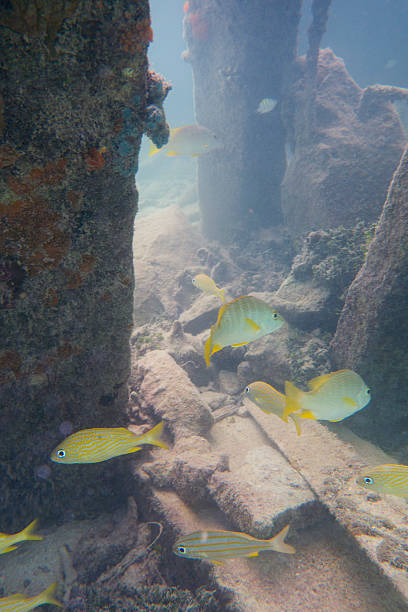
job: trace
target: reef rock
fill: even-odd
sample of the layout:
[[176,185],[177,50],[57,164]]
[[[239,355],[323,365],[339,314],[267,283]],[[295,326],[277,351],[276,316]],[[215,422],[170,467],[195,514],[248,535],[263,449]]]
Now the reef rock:
[[[372,390],[372,400],[368,407],[353,417],[350,423],[363,434],[383,443],[388,448],[392,445],[405,447],[408,428],[406,412],[406,400],[408,392],[408,360],[407,356],[408,332],[408,150],[406,150],[390,185],[384,208],[368,250],[366,261],[350,287],[332,344],[332,359],[338,368],[348,367],[358,371]],[[403,450],[404,462],[408,457],[407,453]]]
[[288,157],[288,163],[282,184],[281,201],[285,222],[292,233],[296,234],[321,228],[332,228],[342,225],[350,227],[360,220],[368,222],[376,221],[381,211],[388,185],[397,166],[406,141],[398,116],[386,95],[382,101],[379,96],[368,112],[359,112],[364,93],[347,72],[344,62],[328,48],[319,52],[316,80],[316,89],[312,100],[306,99],[307,66],[305,56],[296,61],[296,74],[290,95],[293,102],[289,100],[284,112],[292,152]]
[[205,433],[211,427],[213,420],[210,409],[195,386],[191,381],[186,373],[166,351],[160,350],[153,350],[137,361],[133,370],[130,386],[142,411],[147,413],[159,420],[163,419],[177,441],[181,437],[187,437],[193,434],[199,435]]

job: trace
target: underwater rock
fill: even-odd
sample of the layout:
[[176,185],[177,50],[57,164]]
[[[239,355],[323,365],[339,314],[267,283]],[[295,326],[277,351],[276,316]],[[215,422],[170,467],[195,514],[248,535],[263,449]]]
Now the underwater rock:
[[[232,473],[228,472],[215,472],[211,478],[208,487],[215,502],[229,519],[237,530],[262,538],[269,538],[278,525],[283,525],[296,520],[302,522],[302,517],[307,516],[309,522],[313,514],[315,520],[320,520],[315,496],[305,481],[275,449],[265,445],[248,452],[242,459],[242,465]],[[314,509],[306,508],[309,504],[313,505]]]
[[133,498],[129,498],[126,510],[121,509],[116,515],[100,516],[93,523],[87,534],[81,538],[73,552],[73,565],[78,575],[78,581],[82,583],[93,583],[101,574],[117,564],[136,543],[138,539],[138,513],[136,503]]
[[[406,141],[398,116],[387,97],[373,107],[373,112],[360,117],[360,103],[364,92],[349,75],[342,59],[336,57],[330,49],[322,49],[319,53],[316,82],[317,90],[312,101],[306,99],[305,81],[307,76],[307,65],[305,57],[297,58],[294,81],[289,92],[295,101],[287,104],[284,110],[284,118],[293,152],[282,183],[281,200],[285,221],[292,234],[298,235],[305,231],[341,226],[350,227],[360,220],[375,222],[380,214],[389,182],[398,163]],[[314,106],[310,114],[305,110],[309,102]]]
[[183,329],[187,332],[196,335],[206,330],[210,330],[212,324],[216,323],[218,311],[221,305],[221,301],[212,295],[200,294],[195,290],[198,295],[190,307],[182,312],[179,318],[180,323],[183,325]]
[[226,370],[220,370],[218,374],[218,380],[219,388],[220,392],[224,393],[228,395],[235,395],[243,390],[237,375],[233,372]]
[[393,177],[374,237],[370,243],[365,262],[349,289],[332,344],[332,359],[337,368],[351,368],[358,371],[372,390],[372,401],[363,411],[350,419],[351,426],[363,435],[375,440],[388,450],[392,449],[399,453],[403,463],[407,461],[406,443],[408,432],[408,422],[406,414],[406,400],[408,392],[408,360],[407,356],[408,336],[408,184],[408,150],[406,150]]
[[134,277],[135,282],[134,301],[134,323],[139,326],[148,323],[158,317],[164,317],[173,321],[180,315],[181,311],[191,304],[195,290],[191,283],[186,287],[183,282],[183,275],[186,264],[194,265],[195,260],[199,266],[199,260],[195,258],[195,254],[200,244],[204,244],[204,240],[192,227],[178,206],[171,206],[143,218],[135,220],[133,241]]
[[75,428],[124,424],[130,359],[128,344],[132,319],[132,228],[138,200],[134,179],[142,133],[146,103],[147,49],[151,33],[148,1],[86,2],[53,2],[25,0],[21,3],[3,2],[0,9],[0,53],[3,69],[0,103],[0,129],[3,138],[0,150],[0,303],[2,322],[0,329],[0,394],[2,398],[0,429],[8,434],[0,441],[0,479],[2,483],[1,523],[4,528],[30,521],[33,516],[62,519],[66,513],[84,517],[103,507],[106,511],[116,506],[121,496],[122,477],[118,463],[82,473],[78,487],[78,470],[63,471],[53,465],[51,478],[41,481],[33,476],[34,466],[43,465],[62,436],[58,426],[65,421],[73,422]]
[[206,432],[211,426],[213,421],[210,409],[204,401],[199,392],[186,373],[167,352],[160,350],[155,350],[148,353],[135,363],[129,387],[137,394],[137,401],[143,411],[159,420],[163,420],[175,438],[175,445],[180,438],[195,434],[199,435]]

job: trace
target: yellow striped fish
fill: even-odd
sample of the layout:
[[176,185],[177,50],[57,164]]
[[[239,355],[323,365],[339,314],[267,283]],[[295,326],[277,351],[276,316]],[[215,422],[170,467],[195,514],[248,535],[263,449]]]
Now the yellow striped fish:
[[169,448],[160,440],[164,424],[161,422],[148,432],[140,436],[136,435],[126,428],[99,428],[83,430],[77,432],[70,435],[59,445],[54,449],[51,455],[51,460],[60,463],[68,464],[79,463],[94,463],[108,460],[114,457],[138,451],[142,445],[151,444],[165,449]]
[[[274,414],[287,423],[287,417],[283,417],[286,406],[286,396],[275,389],[270,385],[265,382],[260,381],[256,381],[250,384],[244,389],[249,399],[253,402],[264,412],[268,414]],[[302,434],[301,433],[299,416],[296,414],[291,414],[288,416],[293,420],[298,435]]]
[[408,497],[408,466],[395,464],[380,465],[364,471],[357,480],[357,483],[367,489],[375,491],[379,493]]
[[271,539],[257,539],[244,533],[218,530],[198,531],[177,540],[173,547],[173,551],[176,555],[192,559],[206,559],[214,563],[222,563],[223,560],[241,557],[256,557],[261,550],[272,550],[283,553],[292,554],[296,552],[294,548],[284,542],[286,536],[290,526],[288,525]]
[[210,359],[211,355],[227,346],[241,346],[279,329],[283,325],[284,320],[279,313],[265,302],[253,296],[244,296],[229,302],[220,307],[216,323],[211,328],[210,336],[205,343],[204,354],[207,367],[210,365]]
[[0,598],[0,612],[29,612],[29,611],[45,604],[54,605],[60,607],[64,607],[59,601],[55,599],[55,594],[58,583],[54,583],[38,595],[33,597],[27,597],[23,594],[18,593],[4,598]]
[[333,421],[340,421],[350,416],[363,408],[370,402],[371,392],[360,376],[351,370],[344,369],[314,378],[307,383],[311,391],[306,392],[299,389],[289,381],[285,382],[286,405],[283,417],[287,417],[294,412],[299,412],[299,416],[304,418]]
[[205,274],[199,274],[192,278],[193,285],[202,291],[208,294],[214,295],[220,298],[223,303],[225,303],[224,289],[220,289],[216,284],[212,278]]
[[34,531],[38,523],[38,519],[37,518],[21,531],[15,534],[0,533],[0,554],[6,553],[16,549],[18,547],[14,545],[24,541],[31,540],[43,540],[43,537],[34,533]]

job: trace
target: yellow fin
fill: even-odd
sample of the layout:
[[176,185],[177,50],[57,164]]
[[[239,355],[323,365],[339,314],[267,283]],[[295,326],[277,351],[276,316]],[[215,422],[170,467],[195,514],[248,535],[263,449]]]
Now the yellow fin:
[[[151,430],[147,433],[146,438],[146,443],[148,443],[159,447],[168,450],[168,447],[162,442],[160,438],[162,434],[164,427],[164,423],[160,422]],[[139,450],[140,446],[139,448],[133,450]]]
[[141,448],[140,446],[138,447],[132,448],[131,450],[127,451],[126,455],[127,454],[128,454],[136,452],[142,449]]
[[201,154],[197,153],[193,153],[195,154],[191,154],[191,157],[197,157]]
[[5,553],[10,552],[18,548],[17,546],[11,546],[7,548],[2,551],[2,553]]
[[179,154],[174,151],[167,151],[167,156],[179,156],[177,155]]
[[224,289],[220,289],[218,293],[219,296],[223,304],[225,304],[225,291]]
[[243,346],[249,343],[247,342],[241,342],[243,343],[233,344],[230,346],[235,347]]
[[219,560],[210,559],[206,559],[210,562],[217,565],[224,565],[224,562]]
[[299,415],[294,413],[293,413],[289,415],[290,417],[293,421],[295,425],[297,434],[299,436],[301,435],[301,431]]
[[289,381],[285,381],[285,386],[286,404],[284,412],[282,416],[284,420],[292,413],[297,411],[301,409],[301,405],[300,400],[301,396],[304,392],[299,389]]
[[250,318],[246,317],[245,316],[245,321],[247,322],[250,327],[252,331],[257,332],[261,329],[260,328],[258,324]]
[[280,552],[289,554],[293,554],[297,551],[293,547],[285,543],[284,540],[288,532],[290,525],[285,526],[279,533],[268,541],[271,545],[271,549]]
[[210,364],[211,349],[212,347],[212,342],[214,326],[211,326],[210,336],[209,337],[205,343],[204,350],[204,355],[207,368]]
[[299,417],[300,416],[303,418],[316,420],[316,416],[309,410],[304,410],[300,413]]
[[252,552],[249,556],[248,554],[248,558],[253,557],[257,557],[258,555],[258,551],[257,551],[253,553]]
[[308,382],[308,386],[311,390],[316,391],[332,377],[339,374],[339,372],[342,372],[346,370],[338,370],[340,371],[333,372],[315,377]]
[[59,601],[55,599],[55,595],[57,587],[57,583],[56,582],[52,584],[40,595],[42,604],[47,604],[54,605],[62,608],[64,606]]
[[160,149],[156,147],[152,141],[150,141],[150,145],[149,156],[151,156],[159,152]]
[[21,535],[24,540],[43,540],[43,537],[34,533],[34,531],[38,523],[38,519],[34,519],[21,533]]
[[342,401],[345,403],[349,406],[354,407],[352,408],[357,407],[357,403],[351,398],[347,396],[346,396],[342,398]]

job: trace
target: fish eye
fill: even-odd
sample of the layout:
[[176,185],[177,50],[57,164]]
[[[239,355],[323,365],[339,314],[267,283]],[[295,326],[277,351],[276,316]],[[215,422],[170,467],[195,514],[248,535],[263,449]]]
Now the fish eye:
[[369,485],[373,484],[373,479],[367,476],[363,479],[364,484],[368,484]]
[[250,391],[250,389],[248,385],[245,389],[245,393],[249,393]]
[[57,456],[60,458],[64,458],[66,454],[64,450],[63,451],[62,449],[57,451]]
[[274,314],[273,312],[272,318],[276,320],[278,318],[278,314],[275,312]]
[[194,278],[192,278],[192,283],[195,284],[196,284],[196,279]]
[[179,546],[178,548],[177,546],[177,551],[182,554],[184,554],[186,551],[185,547],[181,546]]
[[371,395],[371,389],[367,388],[366,390],[366,394],[369,395]]

